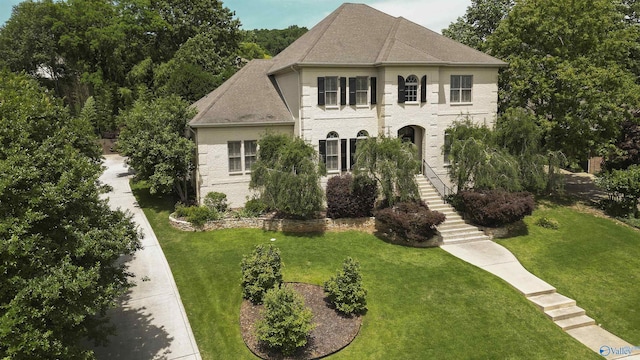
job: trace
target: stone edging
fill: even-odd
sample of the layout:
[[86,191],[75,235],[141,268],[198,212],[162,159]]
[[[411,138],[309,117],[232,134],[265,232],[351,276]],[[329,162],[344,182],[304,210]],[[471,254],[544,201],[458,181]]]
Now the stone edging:
[[252,228],[261,229],[269,231],[276,231],[296,233],[331,232],[338,232],[354,230],[374,234],[375,230],[375,217],[363,218],[341,219],[330,219],[330,218],[306,220],[278,219],[273,219],[264,217],[252,218],[230,219],[231,218],[207,222],[202,229],[197,229],[189,222],[175,218],[171,213],[168,220],[173,227],[183,231],[204,231],[237,228]]

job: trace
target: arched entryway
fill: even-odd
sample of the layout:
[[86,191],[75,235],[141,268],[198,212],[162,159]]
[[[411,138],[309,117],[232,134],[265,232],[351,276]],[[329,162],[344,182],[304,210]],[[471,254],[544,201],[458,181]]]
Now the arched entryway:
[[404,141],[410,142],[416,145],[418,152],[418,156],[421,163],[423,158],[424,141],[424,137],[425,131],[423,127],[415,125],[411,125],[400,128],[396,135]]

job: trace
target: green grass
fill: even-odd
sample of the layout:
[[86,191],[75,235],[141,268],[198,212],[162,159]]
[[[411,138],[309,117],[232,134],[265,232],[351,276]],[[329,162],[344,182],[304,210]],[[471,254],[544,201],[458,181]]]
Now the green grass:
[[335,359],[530,359],[599,358],[595,354],[563,332],[522,296],[501,280],[453,257],[439,249],[415,249],[388,244],[373,236],[356,232],[330,233],[318,236],[294,236],[252,229],[243,229],[190,233],[175,230],[168,225],[167,217],[172,205],[171,201],[162,202],[152,198],[139,186],[134,190],[160,242],[171,267],[200,350],[204,359],[254,359],[242,340],[239,327],[239,311],[241,302],[240,263],[242,256],[252,251],[256,244],[269,243],[272,237],[281,251],[285,266],[283,270],[285,280],[321,284],[339,269],[344,258],[350,256],[360,261],[364,284],[368,290],[368,308],[360,333],[352,344],[330,358]]
[[[511,250],[526,268],[534,274],[556,287],[559,292],[576,300],[579,306],[585,309],[588,315],[604,328],[633,344],[640,344],[640,291],[638,287],[640,283],[640,231],[620,225],[609,219],[601,218],[565,207],[546,203],[525,220],[528,230],[528,235],[499,241],[500,244]],[[545,229],[533,224],[541,217],[554,218],[559,224],[559,230]]]

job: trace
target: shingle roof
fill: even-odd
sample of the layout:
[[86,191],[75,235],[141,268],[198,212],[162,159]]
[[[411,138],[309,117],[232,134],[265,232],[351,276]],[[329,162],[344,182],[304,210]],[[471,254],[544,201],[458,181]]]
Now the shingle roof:
[[363,4],[345,3],[275,57],[274,63],[269,72],[274,73],[295,65],[360,65],[409,64],[470,65],[487,66],[505,66],[505,63],[493,57],[452,40],[401,17],[394,17]]
[[273,59],[267,60],[252,60],[218,88],[196,102],[192,106],[196,108],[198,112],[189,124],[193,127],[231,125],[270,124],[293,124],[293,118],[278,90],[267,73],[273,64]]

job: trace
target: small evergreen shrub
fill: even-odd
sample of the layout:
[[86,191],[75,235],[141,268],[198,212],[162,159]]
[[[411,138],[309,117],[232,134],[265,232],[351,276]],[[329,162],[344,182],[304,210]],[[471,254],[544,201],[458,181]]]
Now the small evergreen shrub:
[[259,244],[249,256],[244,255],[241,263],[242,273],[242,280],[241,284],[243,292],[243,298],[250,300],[254,304],[258,304],[262,303],[264,294],[271,288],[278,286],[282,283],[282,275],[281,271],[282,263],[279,249],[272,245],[266,246]]
[[367,309],[366,302],[367,291],[363,286],[359,263],[348,256],[343,263],[342,270],[337,271],[337,274],[324,283],[324,290],[329,300],[336,308],[340,312],[347,315],[363,313]]
[[302,296],[297,293],[291,288],[287,286],[279,286],[268,290],[264,297],[264,303],[263,318],[256,325],[256,334],[259,340],[263,342],[268,346],[272,348],[279,349],[285,356],[293,354],[295,350],[306,345],[309,334],[314,327],[312,323],[312,314],[310,310],[306,308]]
[[184,204],[180,202],[177,202],[175,206],[174,215],[179,218],[186,218],[188,215],[188,209],[189,207]]
[[208,192],[203,201],[205,206],[209,207],[211,209],[215,209],[217,212],[222,213],[226,212],[228,209],[227,198],[226,194],[218,192]]
[[559,225],[558,221],[552,218],[544,217],[540,217],[542,218],[537,219],[535,223],[538,226],[545,228],[554,230],[558,230],[559,229]]
[[492,227],[497,227],[515,222],[521,220],[527,215],[531,215],[535,207],[535,201],[533,195],[527,192],[516,192],[512,193],[501,190],[491,190],[489,191],[462,191],[458,194],[463,208],[458,210],[463,211],[473,223],[483,226]]
[[364,177],[353,178],[350,174],[340,176],[336,176],[332,177],[328,180],[326,193],[327,199],[327,217],[332,218],[351,218],[368,217],[372,215],[372,211],[377,197],[377,186],[374,180]]
[[375,213],[376,220],[382,223],[392,232],[408,241],[417,242],[423,242],[428,240],[435,235],[437,231],[436,226],[445,221],[445,215],[439,212],[429,210],[427,206],[422,202],[406,202],[398,203],[392,207],[377,210]]
[[267,205],[262,199],[258,198],[254,198],[249,200],[245,203],[244,209],[246,213],[251,214],[255,217],[261,215],[265,213],[269,210]]
[[191,206],[186,209],[187,213],[186,220],[190,222],[194,226],[198,228],[202,228],[208,221],[220,219],[220,214],[214,209],[209,208],[205,206]]

